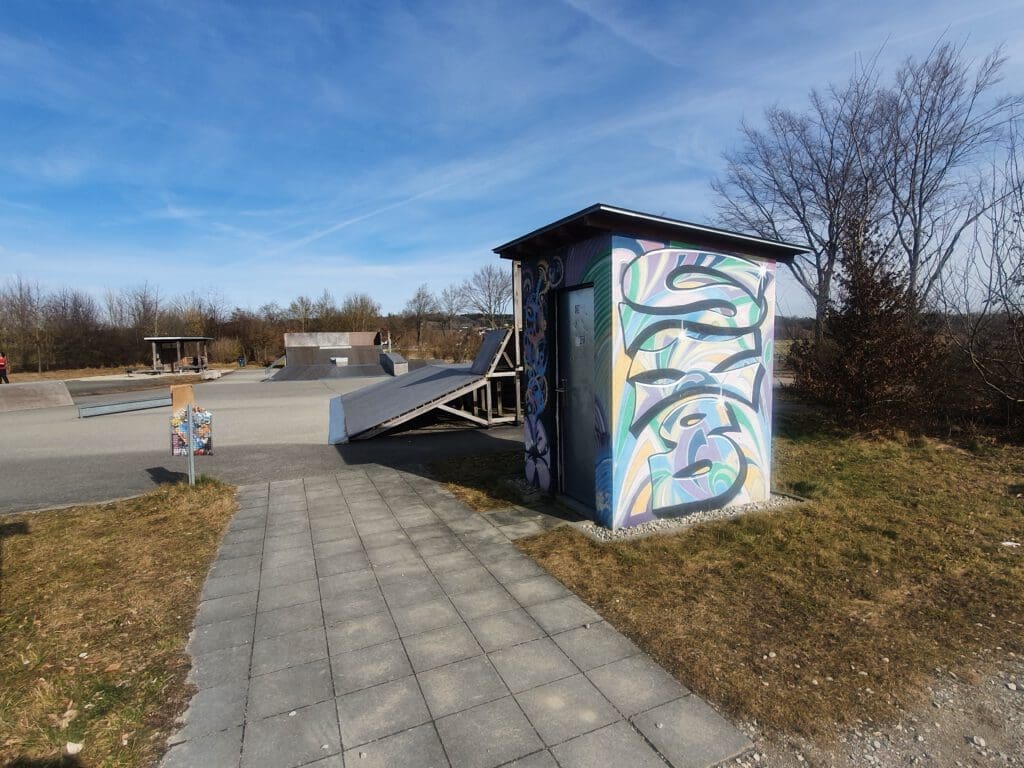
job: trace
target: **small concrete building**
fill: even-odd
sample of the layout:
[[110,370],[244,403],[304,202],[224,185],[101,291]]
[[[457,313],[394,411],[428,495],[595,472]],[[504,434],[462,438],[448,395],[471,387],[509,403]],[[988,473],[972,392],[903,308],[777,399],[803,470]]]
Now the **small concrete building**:
[[526,477],[535,487],[561,495],[600,524],[614,529],[703,510],[768,499],[770,492],[775,266],[805,252],[805,248],[598,204],[502,245],[494,252],[516,263],[518,316],[522,333]]

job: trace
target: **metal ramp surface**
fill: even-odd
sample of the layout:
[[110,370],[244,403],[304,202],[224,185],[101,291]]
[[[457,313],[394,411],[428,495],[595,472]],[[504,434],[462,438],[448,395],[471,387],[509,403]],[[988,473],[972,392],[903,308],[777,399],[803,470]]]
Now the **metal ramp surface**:
[[[438,411],[463,418],[482,427],[515,422],[521,418],[521,404],[517,381],[517,367],[512,346],[515,342],[512,330],[488,331],[472,364],[454,365],[432,364],[332,399],[330,403],[329,443],[336,444],[373,437],[432,411]],[[514,389],[514,406],[505,407],[506,390],[505,381]]]

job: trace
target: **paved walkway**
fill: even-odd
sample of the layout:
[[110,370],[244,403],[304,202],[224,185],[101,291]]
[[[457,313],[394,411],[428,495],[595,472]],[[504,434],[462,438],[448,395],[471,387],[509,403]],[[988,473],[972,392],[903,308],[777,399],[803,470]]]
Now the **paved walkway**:
[[207,580],[189,646],[193,659],[192,679],[199,689],[163,763],[164,768],[196,767],[439,768],[632,766],[712,766],[748,750],[749,741],[511,544],[489,520],[467,509],[436,483],[415,475],[373,465],[319,477],[242,487],[239,506]]

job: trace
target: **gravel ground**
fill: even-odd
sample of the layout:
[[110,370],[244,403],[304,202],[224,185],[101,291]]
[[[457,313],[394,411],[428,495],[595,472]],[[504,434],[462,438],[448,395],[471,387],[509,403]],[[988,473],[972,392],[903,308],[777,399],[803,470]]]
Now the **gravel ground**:
[[767,501],[739,505],[689,514],[683,517],[659,519],[631,527],[613,531],[596,524],[589,520],[573,523],[577,529],[589,537],[599,542],[608,542],[635,539],[653,535],[672,534],[697,524],[701,523],[738,517],[744,514],[800,504],[803,500],[793,496],[773,493]]
[[1001,661],[979,660],[969,680],[945,670],[936,670],[920,702],[902,712],[898,722],[883,725],[863,723],[834,737],[813,742],[801,739],[782,739],[764,734],[755,723],[740,724],[755,743],[755,750],[733,763],[742,768],[850,768],[854,766],[870,766],[874,768],[901,768],[912,766],[943,768],[966,768],[976,766],[1024,766],[1024,657],[996,650]]

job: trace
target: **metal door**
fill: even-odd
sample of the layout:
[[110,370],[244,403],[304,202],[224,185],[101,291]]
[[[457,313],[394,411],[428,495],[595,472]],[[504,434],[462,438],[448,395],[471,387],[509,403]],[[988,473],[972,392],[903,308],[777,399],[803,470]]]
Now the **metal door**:
[[559,450],[560,462],[560,486],[563,493],[591,509],[595,507],[595,414],[594,377],[593,287],[565,290],[559,294],[558,331]]

